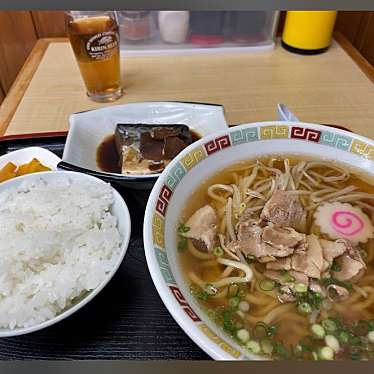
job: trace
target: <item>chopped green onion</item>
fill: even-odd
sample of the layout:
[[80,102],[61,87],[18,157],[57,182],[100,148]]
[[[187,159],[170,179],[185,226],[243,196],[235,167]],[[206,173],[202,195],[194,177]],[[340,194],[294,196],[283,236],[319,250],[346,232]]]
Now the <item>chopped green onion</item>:
[[353,346],[357,346],[361,345],[361,339],[359,337],[352,335],[350,335],[349,340],[349,344],[351,344]]
[[265,291],[271,291],[275,289],[276,284],[273,280],[267,279],[265,279],[261,281],[259,285],[262,290]]
[[304,302],[298,305],[298,307],[299,312],[300,312],[304,314],[310,314],[312,312],[312,308],[309,303],[305,302]]
[[294,348],[294,350],[295,354],[299,354],[303,352],[303,347],[299,344],[297,344]]
[[311,329],[314,335],[318,338],[323,339],[325,336],[325,331],[323,327],[319,324],[313,324],[311,327]]
[[340,264],[339,264],[335,261],[334,260],[332,267],[331,265],[331,270],[335,272],[340,272],[342,268],[341,268]]
[[329,347],[336,353],[340,350],[340,346],[339,342],[335,336],[331,335],[326,335],[325,338],[325,342],[328,347]]
[[230,298],[236,296],[237,296],[239,288],[237,284],[231,284],[228,289],[227,296]]
[[201,300],[206,301],[208,300],[210,295],[207,292],[203,291],[201,292],[196,294],[196,297]]
[[213,254],[218,257],[219,257],[223,256],[224,252],[224,251],[221,247],[217,246],[219,247],[215,247],[213,250]]
[[367,335],[368,340],[370,343],[374,343],[374,331],[370,331]]
[[254,330],[254,333],[255,337],[259,339],[267,336],[268,334],[268,325],[263,322],[258,322],[255,326],[253,332]]
[[306,284],[302,283],[296,283],[294,287],[295,291],[299,293],[304,293],[308,291],[308,288]]
[[229,299],[229,305],[233,308],[239,307],[238,306],[240,302],[240,298],[238,297],[233,297]]
[[257,258],[256,257],[252,255],[248,255],[247,257],[246,255],[246,259],[248,263],[250,263],[257,262]]
[[223,325],[223,329],[233,335],[234,335],[237,329],[232,320],[232,311],[226,309],[222,311]]
[[237,331],[237,335],[236,335],[239,340],[243,343],[247,343],[248,342],[250,338],[250,334],[249,334],[248,330],[244,329],[241,329]]
[[257,354],[261,352],[261,348],[259,343],[257,341],[251,340],[246,343],[246,348],[250,351],[255,354]]
[[335,322],[331,319],[326,319],[321,322],[321,323],[325,330],[329,333],[335,332],[337,328],[337,326]]
[[270,354],[272,353],[274,348],[273,345],[269,339],[264,339],[260,341],[262,351],[266,354]]
[[330,285],[337,285],[345,288],[350,291],[353,287],[352,284],[353,283],[340,281],[334,278],[330,277],[331,278],[324,278],[320,281],[322,285],[326,287]]
[[287,271],[283,274],[282,279],[285,283],[292,283],[296,281],[295,277],[291,276]]
[[349,340],[349,334],[345,331],[340,331],[338,337],[338,338],[342,344],[347,344]]
[[273,325],[271,327],[270,325],[267,329],[267,334],[268,336],[272,336],[276,335],[278,328],[277,330],[277,326]]
[[314,344],[314,340],[312,336],[305,336],[304,338],[300,339],[299,344],[302,348],[304,352],[312,352],[313,349],[312,348]]
[[366,259],[368,256],[368,254],[366,250],[361,249],[360,252],[359,252],[362,258],[362,259]]
[[250,304],[247,301],[243,300],[244,301],[240,301],[238,305],[239,310],[243,312],[248,312],[250,308]]
[[177,230],[177,232],[181,235],[188,232],[189,230],[190,232],[190,227],[187,226],[183,224],[180,224]]
[[205,289],[205,291],[210,295],[216,295],[218,291],[217,288],[216,288],[211,284],[206,284]]
[[369,322],[368,320],[368,327],[369,331],[374,331],[374,320],[370,320]]
[[274,353],[280,356],[284,359],[290,358],[289,357],[289,353],[287,349],[279,342],[275,342],[273,346],[274,348]]
[[237,296],[243,298],[246,294],[247,293],[243,290],[239,290],[237,294]]
[[187,239],[185,238],[183,238],[179,240],[178,245],[178,250],[181,251],[185,250],[187,247]]
[[320,359],[325,360],[333,360],[334,356],[334,351],[330,347],[326,346],[320,350],[319,355]]

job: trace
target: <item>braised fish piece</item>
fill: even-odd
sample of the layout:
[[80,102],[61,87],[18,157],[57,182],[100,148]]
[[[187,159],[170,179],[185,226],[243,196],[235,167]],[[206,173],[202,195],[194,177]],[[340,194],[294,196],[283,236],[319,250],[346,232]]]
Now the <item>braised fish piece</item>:
[[118,124],[115,133],[115,141],[118,152],[121,171],[122,174],[152,174],[161,172],[174,157],[187,146],[193,142],[192,135],[187,125],[158,125],[136,124]]

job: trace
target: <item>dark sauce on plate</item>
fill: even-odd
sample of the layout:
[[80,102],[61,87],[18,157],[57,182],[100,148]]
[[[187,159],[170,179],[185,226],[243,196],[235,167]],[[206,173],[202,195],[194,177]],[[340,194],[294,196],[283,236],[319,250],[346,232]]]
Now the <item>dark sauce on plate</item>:
[[100,169],[105,172],[116,173],[121,173],[121,169],[119,163],[119,155],[116,146],[115,142],[114,133],[104,138],[97,150],[96,159],[97,164]]
[[[119,162],[120,158],[116,147],[115,140],[115,135],[113,134],[105,137],[98,147],[96,155],[96,161],[98,166],[102,171],[112,173],[117,173],[121,174],[121,168]],[[192,139],[192,143],[200,139],[201,135],[194,131],[190,129]]]

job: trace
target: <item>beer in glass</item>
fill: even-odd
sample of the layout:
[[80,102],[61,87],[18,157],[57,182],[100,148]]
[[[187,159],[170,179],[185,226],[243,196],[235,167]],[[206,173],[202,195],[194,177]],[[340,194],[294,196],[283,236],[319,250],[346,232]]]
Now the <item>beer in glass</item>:
[[121,86],[120,73],[119,31],[117,22],[113,11],[102,12],[92,11],[83,12],[79,11],[66,12],[67,26],[69,39],[77,61],[87,90],[87,94],[92,100],[102,102],[114,101],[123,95],[123,91]]

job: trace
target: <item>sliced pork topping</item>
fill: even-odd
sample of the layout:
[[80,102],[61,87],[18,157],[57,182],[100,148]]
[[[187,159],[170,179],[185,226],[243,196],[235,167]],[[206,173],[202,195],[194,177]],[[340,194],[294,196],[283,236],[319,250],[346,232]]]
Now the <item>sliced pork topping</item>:
[[289,228],[284,228],[284,229],[267,226],[263,228],[254,221],[248,221],[239,223],[238,228],[238,240],[229,244],[230,248],[235,251],[238,249],[245,255],[255,256],[260,262],[265,262],[274,261],[276,257],[285,257],[292,254],[296,245],[303,240],[304,236]]
[[340,271],[333,271],[332,274],[333,277],[341,281],[357,281],[363,274],[366,267],[365,263],[362,258],[360,254],[359,250],[353,247],[352,243],[347,240],[338,240],[339,243],[345,246],[345,250],[344,254],[336,258],[335,261]]
[[332,271],[332,276],[340,281],[355,281],[359,279],[363,274],[365,268],[366,268],[365,264],[361,261],[354,259],[347,254],[345,254],[336,259],[336,262],[339,267],[339,271]]
[[264,276],[268,278],[277,282],[283,286],[288,286],[293,283],[302,283],[307,285],[309,284],[309,280],[307,276],[303,273],[292,270],[284,274],[280,271],[272,270],[267,270],[264,272]]
[[277,261],[270,262],[266,264],[266,269],[273,270],[290,270],[291,268],[291,258],[289,257],[285,257],[287,258],[282,258],[275,260]]
[[327,292],[328,298],[332,301],[342,301],[348,298],[349,296],[349,292],[346,288],[336,285],[332,284],[327,287]]
[[296,301],[296,298],[292,291],[291,287],[284,285],[285,286],[281,286],[279,290],[280,290],[280,295],[278,296],[278,300],[282,303],[292,302]]
[[329,264],[331,266],[335,258],[341,255],[346,251],[346,247],[345,243],[337,241],[332,241],[321,239],[319,241],[322,248],[324,258]]
[[276,248],[283,249],[287,247],[291,248],[295,248],[300,242],[305,241],[305,235],[299,233],[292,228],[288,227],[283,228],[277,227],[272,227],[268,226],[263,229],[262,240],[266,243]]
[[193,239],[193,243],[199,250],[208,251],[212,250],[215,242],[217,231],[217,216],[215,210],[209,205],[205,205],[205,206],[197,210],[189,219],[186,223],[186,225],[190,230],[183,235],[188,238]]
[[307,285],[309,284],[309,280],[308,276],[301,272],[296,271],[294,270],[290,270],[289,273],[289,275],[295,279],[295,283],[302,283]]
[[311,291],[321,294],[323,296],[327,295],[325,289],[321,287],[321,285],[314,280],[313,279],[310,283],[309,287]]
[[307,238],[308,249],[305,251],[300,251],[292,256],[291,261],[291,267],[295,270],[303,273],[309,277],[314,278],[320,279],[322,270],[324,269],[324,262],[322,248],[316,235],[308,235]]
[[303,206],[300,203],[298,196],[290,192],[281,190],[278,190],[273,193],[272,197],[268,200],[263,209],[261,214],[261,218],[267,221],[269,221],[279,226],[286,227],[299,228],[305,218]]

